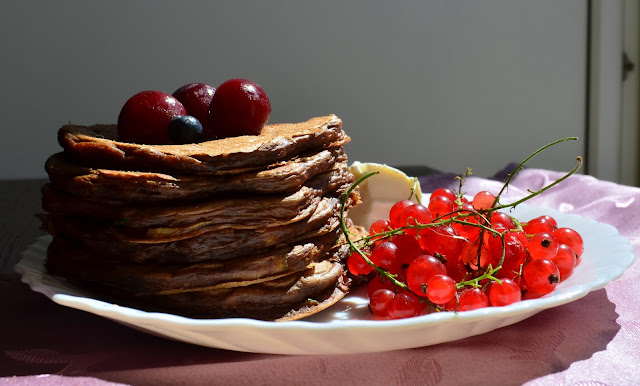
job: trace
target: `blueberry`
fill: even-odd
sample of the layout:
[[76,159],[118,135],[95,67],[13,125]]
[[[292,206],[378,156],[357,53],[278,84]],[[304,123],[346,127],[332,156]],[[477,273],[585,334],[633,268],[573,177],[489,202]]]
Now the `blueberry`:
[[169,124],[169,137],[174,144],[179,144],[196,143],[201,141],[203,128],[201,122],[195,117],[188,115],[182,115],[172,119]]

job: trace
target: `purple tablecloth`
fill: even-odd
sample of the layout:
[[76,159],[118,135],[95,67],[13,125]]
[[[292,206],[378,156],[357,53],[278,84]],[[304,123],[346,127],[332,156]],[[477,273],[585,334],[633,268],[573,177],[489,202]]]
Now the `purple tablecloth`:
[[[422,348],[370,354],[329,356],[291,356],[239,353],[190,345],[147,335],[93,315],[59,306],[20,283],[17,275],[0,277],[0,378],[0,383],[17,384],[99,384],[103,382],[117,382],[131,384],[305,384],[443,384],[620,385],[640,383],[640,263],[637,259],[621,278],[575,302],[544,311],[519,323],[485,334],[458,341]],[[640,252],[640,189],[597,180],[589,176],[576,175],[528,203],[580,215],[613,225],[631,242],[636,257]],[[536,190],[559,177],[561,173],[544,170],[530,169],[520,172],[504,196],[505,201],[521,197],[529,189]],[[457,187],[457,182],[449,175],[439,174],[420,178],[425,193],[441,186]],[[472,177],[464,184],[464,191],[470,193],[482,190],[498,191],[502,184],[497,181]]]

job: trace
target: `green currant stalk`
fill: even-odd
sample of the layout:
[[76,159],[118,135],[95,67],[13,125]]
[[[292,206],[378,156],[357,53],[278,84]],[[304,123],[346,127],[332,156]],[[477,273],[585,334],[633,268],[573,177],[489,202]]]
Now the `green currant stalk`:
[[[534,152],[523,160],[514,170],[509,173],[505,182],[501,189],[497,195],[493,206],[497,206],[499,202],[499,198],[509,185],[511,181],[520,170],[523,169],[524,165],[537,155],[549,148],[560,143],[569,141],[578,140],[578,137],[568,137],[550,143],[542,147]],[[527,200],[532,197],[553,186],[567,178],[571,175],[575,173],[580,167],[582,163],[582,159],[579,155],[577,158],[578,164],[574,169],[566,175],[553,183],[546,188],[539,190],[537,194],[526,197],[529,197],[521,200],[515,204],[511,204],[508,206],[514,206],[522,202]]]
[[480,282],[484,280],[497,281],[495,282],[502,283],[498,278],[494,276],[501,269],[501,265],[493,269],[491,265],[489,265],[486,270],[482,275],[472,279],[468,280],[463,280],[455,285],[457,290],[467,287],[480,288]]

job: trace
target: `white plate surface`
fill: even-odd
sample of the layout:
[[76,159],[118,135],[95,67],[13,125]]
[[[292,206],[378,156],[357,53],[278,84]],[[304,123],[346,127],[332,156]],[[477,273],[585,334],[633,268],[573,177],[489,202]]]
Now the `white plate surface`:
[[367,308],[367,300],[362,288],[356,290],[328,310],[304,320],[278,323],[246,319],[199,320],[163,313],[152,313],[108,303],[92,298],[63,280],[49,275],[44,271],[43,264],[50,236],[43,237],[25,251],[16,271],[22,274],[22,281],[30,285],[32,289],[49,297],[56,303],[95,314],[149,333],[199,345],[238,351],[285,354],[330,354],[376,352],[425,346],[464,338],[484,333],[516,323],[546,309],[574,301],[618,278],[636,260],[631,245],[614,227],[575,215],[561,213],[551,209],[523,205],[517,207],[511,214],[523,221],[545,214],[554,216],[560,225],[573,228],[581,234],[585,242],[585,250],[581,263],[570,278],[559,284],[553,293],[538,299],[522,301],[505,307],[492,307],[460,313],[436,313],[403,320],[373,320]]

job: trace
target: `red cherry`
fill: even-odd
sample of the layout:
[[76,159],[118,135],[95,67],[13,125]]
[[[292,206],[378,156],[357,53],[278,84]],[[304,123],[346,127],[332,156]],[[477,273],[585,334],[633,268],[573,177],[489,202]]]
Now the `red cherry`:
[[204,128],[203,136],[205,140],[211,139],[245,135],[259,135],[269,119],[271,111],[270,102],[265,92],[256,84],[246,79],[231,79],[221,84],[215,92],[209,106],[209,126]]
[[168,125],[172,119],[182,115],[187,115],[187,112],[183,105],[174,97],[165,93],[157,91],[143,91],[134,95],[126,102],[121,111],[118,118],[118,135],[120,141],[147,144],[170,144]]
[[172,95],[183,104],[188,114],[198,119],[202,125],[208,125],[208,113],[211,100],[215,92],[215,88],[202,83],[191,83],[178,88]]

